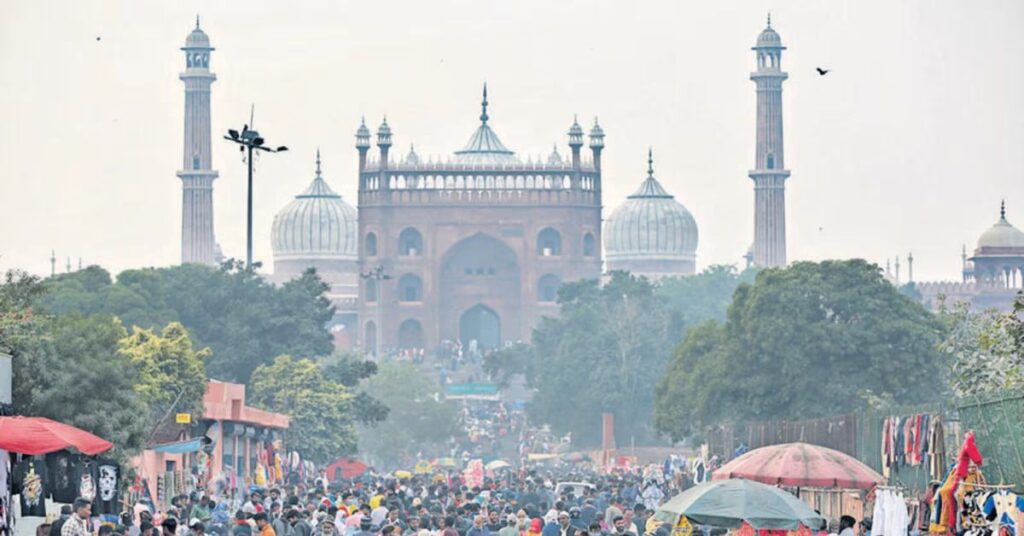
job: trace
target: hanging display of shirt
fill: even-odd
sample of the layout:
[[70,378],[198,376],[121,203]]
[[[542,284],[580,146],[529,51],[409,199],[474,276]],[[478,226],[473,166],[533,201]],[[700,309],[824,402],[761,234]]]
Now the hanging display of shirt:
[[44,462],[29,457],[22,460],[14,469],[12,477],[14,490],[20,495],[21,516],[27,516],[46,517],[45,499],[49,492],[46,466]]
[[54,502],[71,504],[77,496],[78,490],[78,486],[74,484],[72,477],[73,467],[77,457],[72,455],[67,451],[59,451],[46,455],[46,462],[49,476],[50,491]]
[[108,459],[96,459],[97,477],[96,482],[97,488],[96,497],[94,501],[94,513],[103,514],[116,514],[120,512],[121,508],[118,495],[118,486],[121,476],[120,466],[115,461]]
[[0,449],[0,535],[7,536],[13,532],[12,527],[13,512],[10,507],[10,487],[8,481],[10,473],[10,457],[7,451]]
[[91,502],[95,500],[96,496],[96,487],[97,473],[95,461],[88,459],[83,459],[73,466],[72,477],[72,485],[76,492],[76,497],[80,497]]

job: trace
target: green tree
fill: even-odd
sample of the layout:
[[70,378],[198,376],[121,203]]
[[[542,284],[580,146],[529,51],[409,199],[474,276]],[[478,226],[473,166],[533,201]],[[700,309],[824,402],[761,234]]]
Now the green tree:
[[352,396],[344,385],[327,377],[317,362],[309,359],[296,359],[286,354],[275,358],[272,363],[259,366],[252,374],[250,400],[257,407],[289,415],[291,424],[284,434],[285,443],[298,449],[304,457],[320,464],[327,463],[339,456],[353,453],[357,447],[351,406]]
[[945,391],[945,360],[937,350],[944,328],[936,317],[884,279],[878,267],[861,260],[844,261],[798,262],[786,268],[760,271],[752,284],[737,288],[724,325],[709,325],[680,345],[658,386],[655,421],[660,431],[677,439],[691,429],[732,420],[817,417],[851,411],[868,406],[869,399],[888,398],[901,405],[939,398]]
[[39,301],[46,311],[56,314],[106,314],[118,317],[127,325],[157,330],[172,322],[181,322],[199,347],[209,346],[213,355],[206,364],[208,374],[219,379],[247,383],[254,368],[272,361],[275,356],[287,353],[314,356],[329,355],[333,346],[326,325],[334,313],[325,295],[327,287],[312,270],[281,286],[274,286],[258,275],[243,269],[238,263],[229,262],[219,269],[192,264],[163,268],[148,268],[121,272],[114,283],[106,271],[96,266],[51,278],[44,282],[48,292]]
[[667,361],[670,348],[678,339],[678,334],[669,332],[667,311],[662,300],[657,297],[651,282],[622,272],[613,272],[608,283],[601,286],[595,279],[566,284],[558,291],[559,317],[545,318],[534,331],[532,339],[535,356],[534,397],[530,407],[531,416],[538,422],[550,423],[557,433],[572,432],[575,440],[583,444],[595,444],[599,441],[601,414],[607,412],[615,414],[617,435],[620,442],[627,442],[631,437],[641,441],[651,436],[649,426],[653,397],[653,388]]
[[352,405],[354,418],[359,423],[365,425],[373,425],[386,419],[390,409],[378,399],[359,386],[378,372],[378,366],[376,362],[367,359],[362,355],[355,352],[335,351],[331,356],[321,361],[321,366],[326,376],[331,379],[340,383],[353,391]]
[[1000,313],[994,310],[971,311],[967,304],[960,302],[948,307],[944,304],[940,310],[940,316],[947,327],[947,333],[939,348],[951,358],[951,387],[958,396],[968,396],[994,390],[1024,386],[1024,351],[1021,334],[1024,330],[1020,318],[1024,302],[1019,296],[1015,303],[1015,310],[1010,313]]
[[752,282],[757,272],[753,267],[740,272],[734,265],[714,265],[693,276],[667,278],[657,281],[655,289],[656,294],[664,300],[670,316],[670,329],[682,335],[691,327],[707,320],[723,321],[735,290],[740,284]]
[[434,452],[456,433],[458,424],[454,407],[439,390],[439,385],[428,378],[414,366],[408,363],[389,363],[381,365],[378,373],[366,380],[366,390],[374,394],[389,410],[387,419],[375,426],[358,426],[360,451],[375,462],[388,467],[409,467],[418,452]]
[[126,357],[139,373],[139,380],[133,388],[149,407],[153,419],[158,420],[171,412],[190,413],[194,415],[203,415],[203,400],[206,384],[205,360],[210,356],[210,350],[206,348],[195,351],[187,330],[180,323],[171,322],[157,335],[153,330],[134,327],[131,334],[119,341],[119,352]]
[[490,353],[484,357],[483,368],[493,381],[503,387],[508,387],[513,377],[517,375],[522,375],[529,386],[535,382],[536,368],[536,358],[532,346],[526,343],[519,342],[509,346]]
[[146,404],[133,388],[140,380],[140,375],[128,358],[118,352],[118,343],[127,333],[116,319],[96,315],[88,317],[69,315],[43,321],[38,332],[39,343],[16,355],[14,362],[14,406],[19,414],[46,417],[84,429],[115,444],[122,455],[129,456],[143,447],[149,436],[151,422]]

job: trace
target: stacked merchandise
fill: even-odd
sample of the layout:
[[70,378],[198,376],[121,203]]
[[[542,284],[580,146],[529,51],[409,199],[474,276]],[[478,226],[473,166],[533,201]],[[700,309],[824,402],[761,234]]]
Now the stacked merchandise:
[[942,419],[940,415],[925,413],[903,417],[889,417],[884,420],[882,432],[882,457],[883,475],[889,477],[903,466],[928,466],[930,475],[937,479],[945,472],[945,441]]

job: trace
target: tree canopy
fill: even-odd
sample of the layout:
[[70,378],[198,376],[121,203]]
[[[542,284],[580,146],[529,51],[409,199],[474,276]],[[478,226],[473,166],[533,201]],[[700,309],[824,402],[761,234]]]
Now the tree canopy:
[[937,349],[944,328],[936,317],[884,279],[878,267],[861,260],[844,261],[798,262],[786,268],[762,270],[752,284],[743,284],[736,290],[724,323],[711,322],[689,332],[675,353],[656,390],[655,423],[658,430],[677,440],[703,426],[727,421],[807,418],[846,412],[865,407],[870,397],[885,396],[903,405],[937,398],[945,393],[945,361]]
[[947,335],[940,345],[940,350],[950,357],[951,363],[951,379],[953,391],[960,396],[974,395],[993,390],[1014,388],[1024,386],[1024,323],[1021,319],[1024,312],[1024,297],[1018,296],[1015,302],[1013,312],[1001,313],[995,310],[971,311],[965,303],[958,303],[941,307],[940,316],[948,328]]
[[275,358],[272,363],[259,366],[253,373],[249,398],[253,405],[268,410],[288,414],[290,418],[290,425],[284,434],[285,443],[300,451],[303,457],[322,465],[340,456],[351,454],[355,451],[356,443],[350,392],[343,384],[327,377],[318,363],[310,359],[297,359],[285,354]]
[[360,451],[381,465],[397,467],[401,466],[408,467],[415,463],[417,452],[435,452],[442,449],[432,447],[441,446],[456,433],[457,421],[454,405],[444,398],[437,383],[424,376],[414,365],[407,363],[387,363],[380,366],[379,371],[367,380],[365,386],[366,391],[374,394],[389,410],[387,419],[373,426],[362,425],[358,427]]
[[560,289],[558,299],[560,309],[558,318],[545,318],[533,333],[531,344],[517,344],[493,353],[485,359],[484,368],[493,380],[507,386],[516,375],[522,375],[528,385],[537,389],[530,411],[535,419],[552,424],[558,433],[572,432],[581,444],[595,444],[599,441],[601,413],[610,412],[616,416],[616,428],[619,441],[643,440],[654,436],[649,422],[653,406],[653,388],[669,359],[671,351],[687,330],[708,319],[724,319],[732,293],[741,282],[752,279],[754,271],[738,272],[733,266],[713,266],[694,276],[662,279],[655,282],[623,272],[613,272],[607,284],[601,285],[595,280],[567,284]]
[[131,334],[119,341],[119,351],[140,372],[140,377],[134,388],[150,408],[153,418],[158,420],[173,412],[203,415],[203,398],[206,386],[205,360],[211,355],[208,348],[195,351],[187,330],[179,323],[171,322],[157,335],[153,330],[134,327]]
[[127,325],[159,330],[171,322],[178,322],[184,326],[199,347],[208,346],[213,353],[206,363],[207,374],[218,379],[246,383],[255,367],[270,362],[275,356],[287,353],[312,356],[328,355],[332,350],[331,337],[325,326],[334,314],[329,302],[324,296],[327,287],[311,269],[296,279],[279,286],[272,285],[259,276],[243,269],[236,263],[227,263],[219,269],[192,264],[162,268],[145,268],[121,272],[113,283],[109,273],[97,266],[47,279],[44,283],[47,292],[38,300],[45,311],[55,314],[103,314],[115,316]]

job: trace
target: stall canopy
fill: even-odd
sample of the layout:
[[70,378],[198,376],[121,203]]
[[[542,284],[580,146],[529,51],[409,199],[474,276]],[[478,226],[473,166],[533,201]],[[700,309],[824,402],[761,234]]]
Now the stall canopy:
[[197,452],[202,448],[203,444],[202,437],[192,439],[163,444],[151,447],[151,450],[163,453],[175,454],[192,453]]
[[356,478],[366,472],[368,468],[366,464],[356,459],[348,458],[339,458],[327,466],[325,470],[327,477],[331,480]]
[[676,526],[683,515],[692,523],[728,528],[737,528],[745,521],[755,529],[794,530],[801,525],[814,529],[824,527],[824,519],[802,501],[782,489],[743,479],[733,479],[702,483],[683,492],[660,507],[654,515],[657,520]]
[[75,449],[87,455],[96,455],[111,449],[113,444],[81,429],[41,417],[6,416],[0,418],[0,449],[12,452],[30,455],[40,455],[67,449]]
[[845,489],[869,489],[878,484],[884,484],[886,479],[859,460],[835,450],[805,443],[790,443],[763,447],[753,450],[727,463],[713,473],[712,480],[742,478],[767,484],[800,487],[831,487]]

